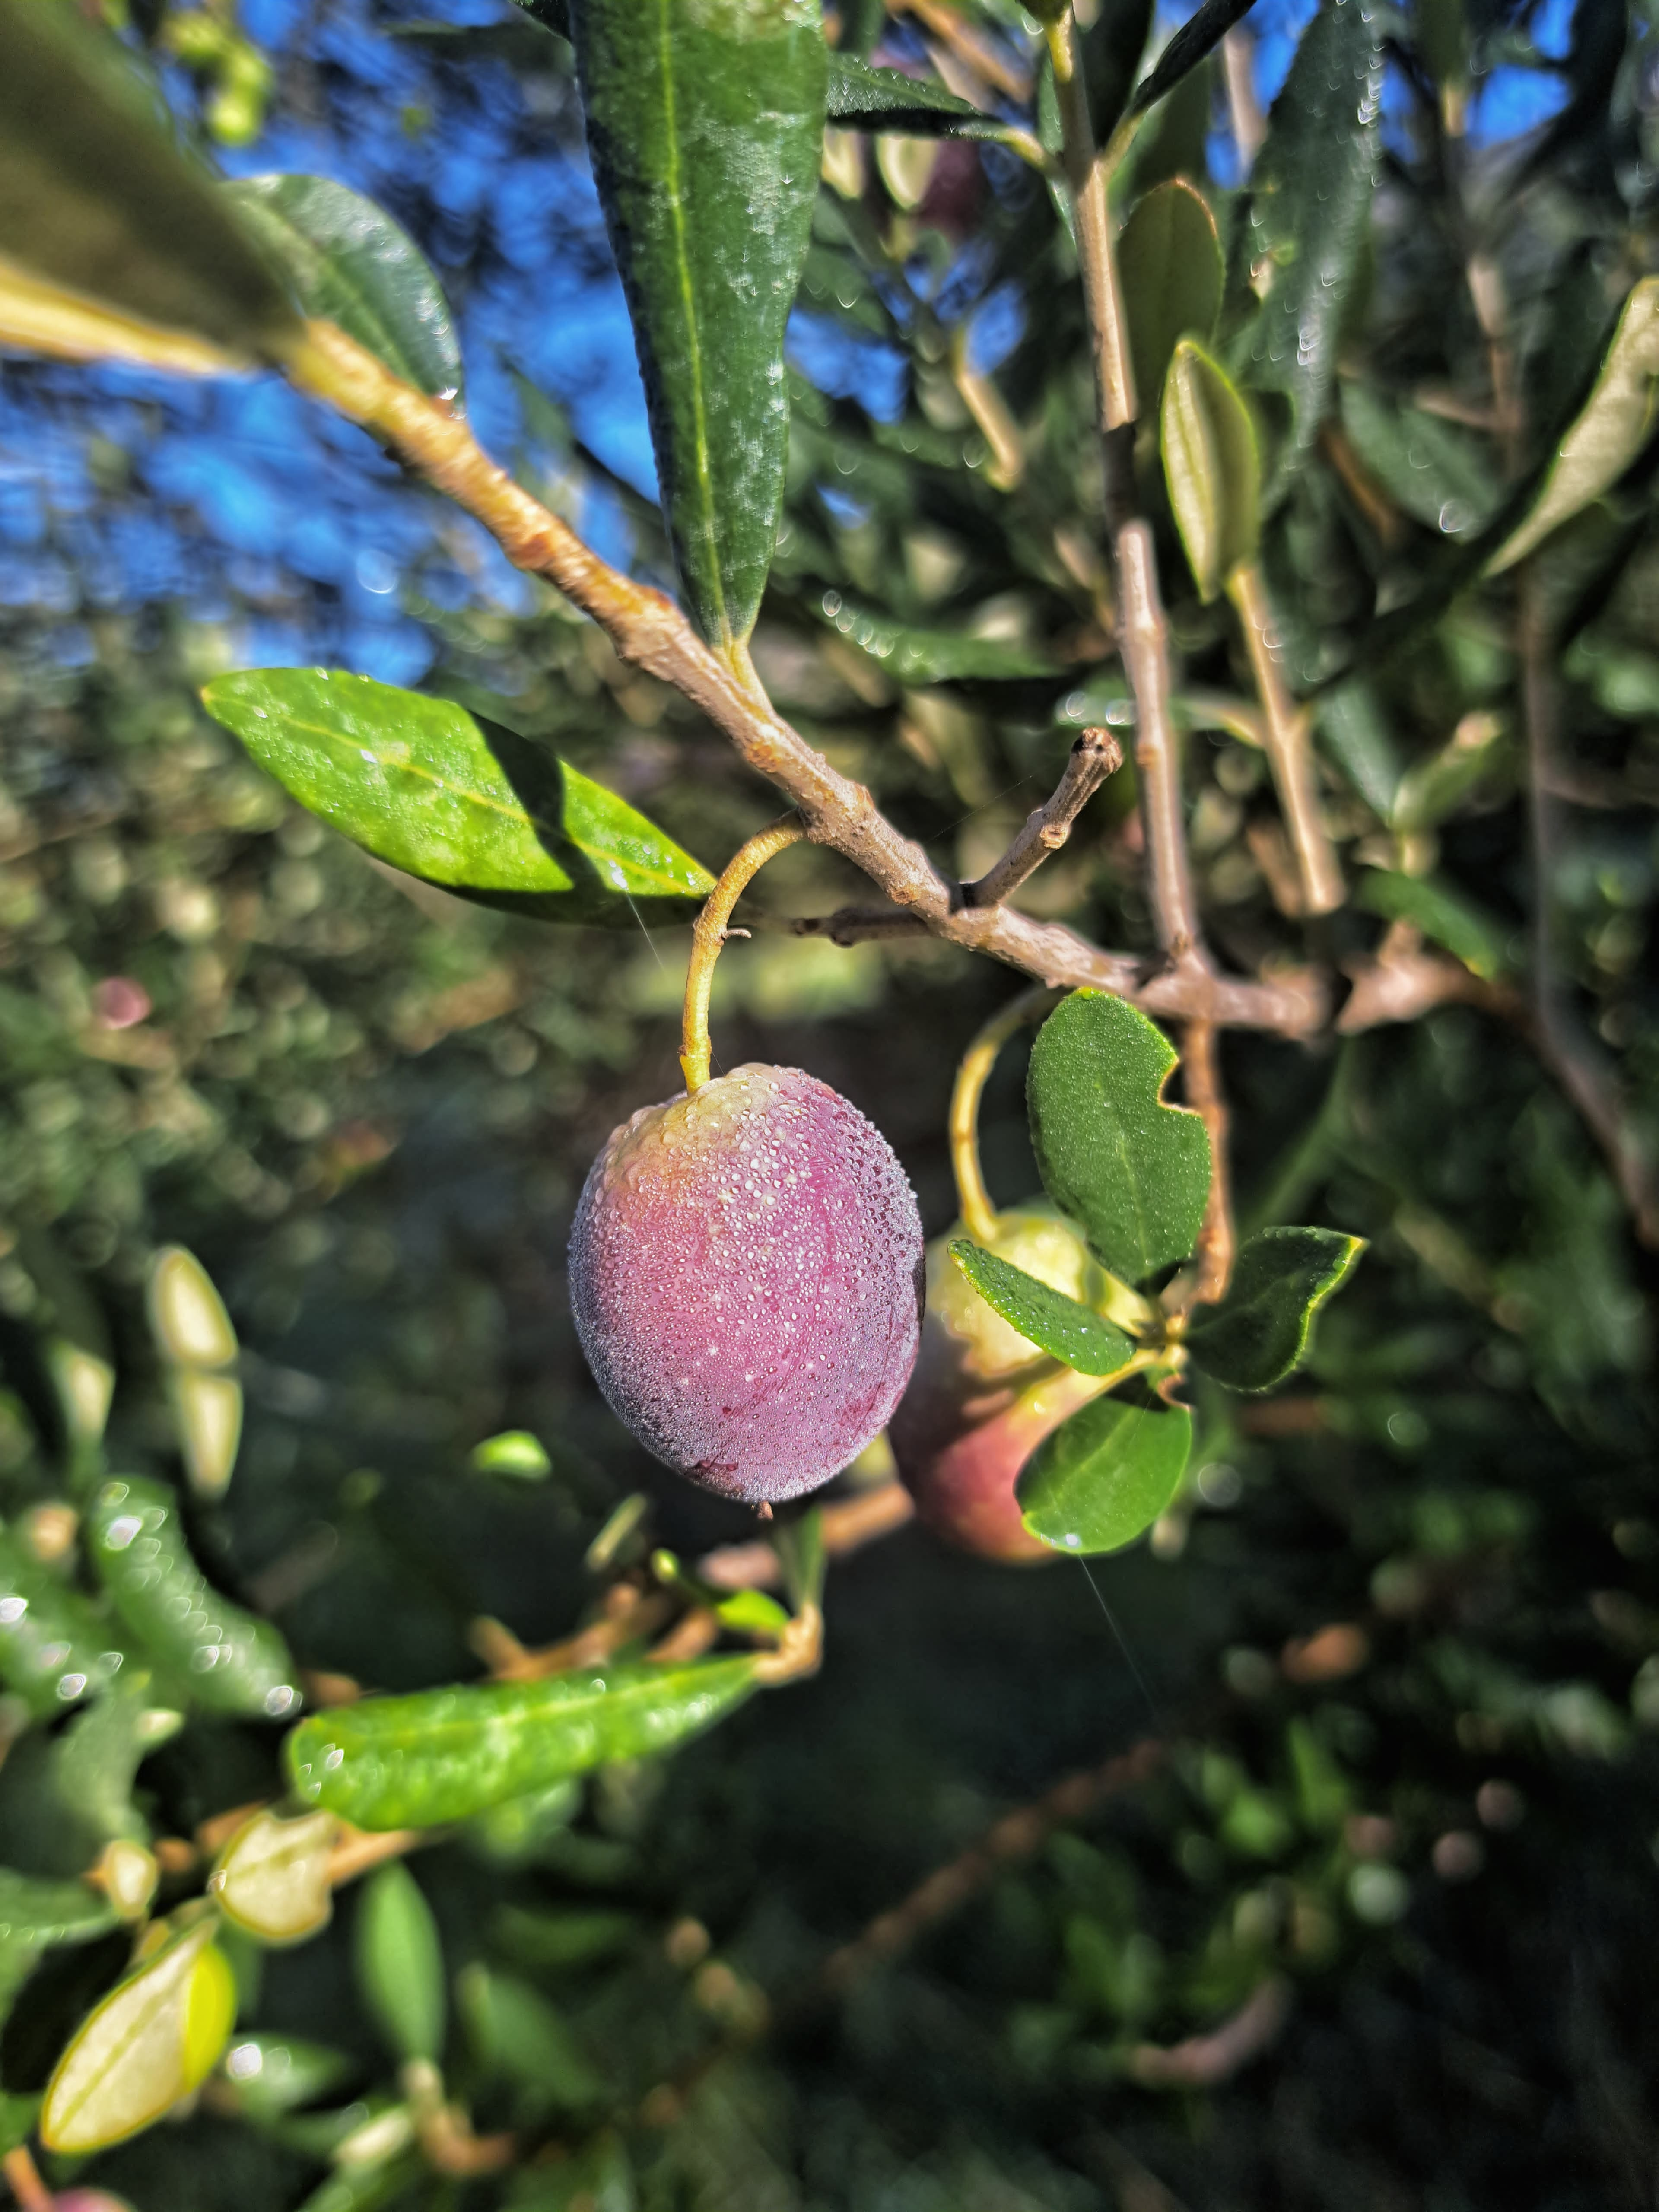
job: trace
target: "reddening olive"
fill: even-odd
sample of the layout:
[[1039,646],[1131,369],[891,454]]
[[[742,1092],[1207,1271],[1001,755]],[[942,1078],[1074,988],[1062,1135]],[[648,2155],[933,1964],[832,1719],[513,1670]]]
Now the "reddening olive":
[[644,1446],[671,1468],[717,1493],[758,1506],[814,1490],[854,1459],[890,1419],[916,1361],[924,1277],[923,1237],[915,1201],[900,1163],[874,1126],[828,1085],[800,1071],[751,1063],[637,1115],[614,1133],[587,1176],[569,1240],[569,1279],[576,1328],[595,1379],[614,1411]]

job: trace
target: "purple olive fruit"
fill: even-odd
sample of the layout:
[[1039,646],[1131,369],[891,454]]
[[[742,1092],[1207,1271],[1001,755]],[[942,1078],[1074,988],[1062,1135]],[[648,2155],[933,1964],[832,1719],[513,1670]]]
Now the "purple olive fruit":
[[638,1114],[614,1133],[589,1173],[572,1230],[568,1269],[575,1325],[592,1372],[614,1412],[655,1457],[712,1491],[757,1506],[809,1492],[850,1463],[889,1420],[916,1360],[924,1279],[923,1239],[916,1204],[902,1167],[879,1132],[830,1087],[799,1070],[751,1064]]
[[[928,1248],[927,1311],[915,1376],[890,1426],[890,1439],[900,1474],[925,1524],[963,1550],[1006,1564],[1038,1564],[1060,1555],[1025,1530],[1013,1487],[1019,1473],[1043,1438],[1103,1388],[1100,1379],[1077,1374],[1024,1338],[983,1300],[951,1257],[950,1243],[967,1233],[960,1224]],[[1104,1291],[1104,1279],[1077,1227],[1039,1200],[1000,1214],[988,1249],[1060,1291],[1095,1307]]]

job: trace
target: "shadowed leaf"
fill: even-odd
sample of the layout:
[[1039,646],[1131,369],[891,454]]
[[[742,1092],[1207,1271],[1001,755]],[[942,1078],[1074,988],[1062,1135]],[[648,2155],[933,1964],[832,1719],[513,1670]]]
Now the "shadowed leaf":
[[1232,1389],[1266,1391],[1290,1374],[1305,1355],[1315,1316],[1322,1305],[1346,1279],[1364,1248],[1364,1240],[1330,1230],[1279,1226],[1250,1237],[1239,1255],[1230,1288],[1224,1301],[1194,1322],[1187,1337],[1194,1362]]

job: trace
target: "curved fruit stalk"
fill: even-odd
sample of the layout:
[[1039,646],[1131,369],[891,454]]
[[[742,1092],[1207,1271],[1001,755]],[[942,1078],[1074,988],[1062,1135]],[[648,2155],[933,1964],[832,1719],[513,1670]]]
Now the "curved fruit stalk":
[[919,1335],[924,1254],[920,1216],[903,1170],[880,1133],[846,1099],[802,1071],[751,1064],[711,1081],[707,1017],[712,969],[738,893],[763,860],[803,834],[786,824],[750,841],[726,871],[699,920],[687,988],[683,1095],[641,1111],[613,1133],[586,1179],[570,1237],[569,1274],[574,1322],[591,1368],[611,1408],[653,1455],[708,1490],[763,1508],[817,1487],[852,1462],[887,1423],[914,1368]]

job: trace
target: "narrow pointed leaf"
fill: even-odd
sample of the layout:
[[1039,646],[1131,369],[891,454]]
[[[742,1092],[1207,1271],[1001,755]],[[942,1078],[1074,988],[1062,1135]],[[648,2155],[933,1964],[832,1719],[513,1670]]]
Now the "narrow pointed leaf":
[[626,288],[647,393],[663,501],[686,598],[702,634],[715,645],[745,639],[752,627],[773,554],[782,495],[788,415],[782,343],[808,242],[822,153],[829,58],[817,0],[574,0],[571,12],[590,150],[616,257]]
[[1184,180],[1172,179],[1156,187],[1135,204],[1119,240],[1119,264],[1129,326],[1134,375],[1142,412],[1150,416],[1157,404],[1177,339],[1188,336],[1207,346],[1219,314],[1224,280],[1224,262],[1214,218],[1201,195]]
[[826,119],[839,128],[914,137],[953,137],[995,140],[1006,136],[1008,126],[931,80],[913,78],[895,70],[876,67],[839,49],[829,54]]
[[1411,877],[1389,870],[1370,870],[1360,878],[1357,902],[1369,911],[1389,920],[1407,921],[1450,952],[1475,975],[1489,981],[1502,974],[1510,964],[1507,946],[1510,932],[1498,920],[1457,891],[1431,878]]
[[1503,490],[1478,434],[1413,407],[1395,405],[1369,384],[1345,381],[1341,394],[1342,423],[1361,459],[1407,514],[1449,537],[1459,536],[1483,526],[1497,508]]
[[1534,506],[1489,562],[1487,573],[1496,574],[1520,560],[1561,524],[1608,491],[1638,455],[1650,436],[1659,401],[1659,277],[1649,276],[1637,283],[1627,298],[1589,400],[1561,440]]
[[333,180],[307,175],[271,174],[244,179],[226,187],[244,225],[270,252],[308,317],[331,320],[402,380],[441,399],[458,398],[462,386],[462,360],[449,309],[435,274],[407,234],[373,202]]
[[469,1686],[396,1698],[370,1699],[314,1715],[292,1732],[284,1748],[290,1781],[300,1796],[368,1829],[434,1826],[461,1820],[605,1763],[659,1754],[713,1724],[756,1690],[755,1659],[746,1656],[682,1665],[616,1664],[531,1683]]
[[1201,3],[1170,40],[1152,71],[1137,88],[1127,112],[1131,116],[1141,114],[1168,95],[1206,59],[1229,31],[1246,15],[1255,0],[1201,0]]
[[207,1882],[207,1891],[228,1918],[262,1942],[284,1944],[302,1940],[326,1926],[331,1910],[331,1856],[340,1826],[332,1814],[316,1813],[286,1820],[267,1810],[258,1813],[237,1831],[224,1847]]
[[1260,466],[1255,430],[1248,410],[1226,374],[1195,342],[1185,337],[1175,345],[1164,386],[1160,424],[1162,455],[1170,504],[1200,596],[1206,603],[1218,596],[1235,567],[1255,557],[1260,537]]
[[235,1990],[227,1960],[212,1942],[216,1923],[210,1917],[176,1936],[117,1986],[82,2025],[59,2061],[43,2100],[40,2137],[47,2148],[60,2153],[84,2153],[105,2148],[148,2126],[200,2084],[217,2061],[232,2027]]
[[40,1878],[0,1866],[0,1927],[5,1930],[4,1943],[23,1942],[40,1948],[93,1941],[116,1926],[117,1916],[107,1897],[83,1882]]
[[927,629],[899,623],[834,594],[817,611],[827,624],[876,662],[884,673],[900,684],[923,685],[948,682],[1018,680],[1060,673],[1060,663],[1042,647],[941,629]]
[[1188,1334],[1193,1362],[1231,1389],[1251,1391],[1267,1390],[1288,1376],[1304,1357],[1316,1311],[1347,1277],[1364,1247],[1364,1239],[1321,1228],[1279,1227],[1260,1232],[1245,1244],[1238,1257],[1231,1287],[1221,1304],[1202,1312]]
[[35,1718],[56,1717],[111,1684],[125,1659],[122,1639],[88,1600],[33,1557],[18,1537],[0,1529],[0,1686],[21,1700]]
[[1329,0],[1302,37],[1285,85],[1274,103],[1251,181],[1250,220],[1241,237],[1250,266],[1272,264],[1267,292],[1249,331],[1247,380],[1259,389],[1285,392],[1291,406],[1291,432],[1279,471],[1295,466],[1313,446],[1330,396],[1342,323],[1361,264],[1379,155],[1378,133],[1383,72],[1384,15],[1378,0]]
[[1085,1305],[970,1242],[958,1239],[950,1248],[957,1267],[988,1305],[1031,1344],[1081,1374],[1103,1376],[1117,1373],[1133,1358],[1135,1347],[1129,1337]]
[[183,1246],[162,1247],[152,1262],[148,1287],[148,1313],[151,1333],[165,1360],[207,1369],[226,1366],[234,1360],[240,1349],[234,1330],[217,1289],[200,1261]]
[[478,720],[455,702],[406,691],[354,675],[316,670],[250,671],[216,679],[202,695],[210,712],[241,740],[253,758],[303,805],[381,860],[427,880],[556,920],[586,920],[617,907],[631,923],[628,898],[702,899],[714,885],[710,874],[624,801],[522,738]]
[[165,1485],[134,1477],[111,1480],[102,1485],[88,1509],[85,1528],[88,1553],[121,1620],[131,1632],[190,1696],[211,1711],[252,1717],[284,1718],[298,1708],[301,1696],[291,1657],[278,1630],[215,1591],[196,1563],[181,1529],[179,1496]]
[[1164,1103],[1162,1088],[1176,1064],[1176,1054],[1153,1023],[1121,999],[1081,990],[1062,1002],[1043,1025],[1034,1045],[1028,1079],[1028,1104],[1033,1143],[1044,1185],[1058,1206],[1082,1226],[1096,1255],[1109,1271],[1134,1284],[1191,1252],[1202,1222],[1211,1174],[1209,1138],[1197,1113]]
[[1185,1407],[1133,1401],[1107,1395],[1085,1406],[1045,1439],[1020,1475],[1015,1490],[1027,1531],[1058,1550],[1080,1555],[1115,1551],[1133,1540],[1167,1508],[1183,1473],[1191,1445],[1191,1414]]
[[442,2057],[447,2008],[446,1976],[440,1935],[430,1906],[409,1868],[395,1862],[381,1869],[366,1886],[357,1908],[355,1935],[356,1977],[365,2000],[388,2045],[401,2059],[438,2063]]
[[281,286],[209,180],[179,150],[117,41],[88,25],[77,10],[32,0],[0,0],[0,255],[33,277],[149,326],[185,334],[236,359],[281,358],[301,337],[301,325]]

